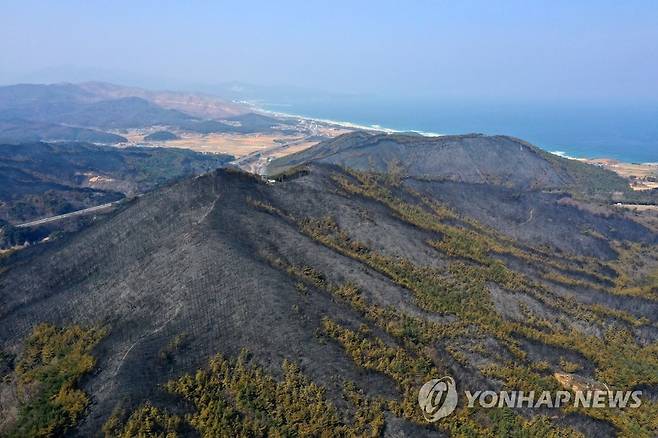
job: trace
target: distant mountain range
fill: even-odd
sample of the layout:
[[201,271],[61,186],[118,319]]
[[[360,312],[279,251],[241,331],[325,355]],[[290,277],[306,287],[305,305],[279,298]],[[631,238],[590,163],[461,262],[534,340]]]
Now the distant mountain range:
[[84,143],[58,143],[50,144],[41,142],[16,145],[0,145],[0,219],[13,223],[19,223],[43,217],[65,213],[119,199],[125,196],[141,193],[180,177],[204,173],[222,166],[235,158],[229,155],[204,154],[182,149],[150,148],[121,148],[107,147]]
[[112,144],[127,141],[121,135],[111,134],[106,131],[157,126],[164,126],[201,133],[224,132],[246,133],[271,132],[271,127],[287,122],[266,116],[250,113],[247,107],[205,95],[163,91],[159,92],[110,84],[93,82],[77,84],[24,84],[0,87],[0,138],[3,143],[18,143],[26,141],[86,141],[95,143]]
[[48,141],[74,141],[105,144],[113,144],[127,142],[127,139],[122,136],[93,129],[68,126],[60,124],[54,123],[16,119],[0,119],[0,144],[17,144],[29,142]]
[[220,119],[243,114],[248,112],[246,107],[215,96],[201,93],[170,91],[159,91],[147,90],[135,87],[128,87],[102,82],[85,82],[77,85],[82,90],[107,100],[131,97],[138,97],[153,103],[163,108],[181,111],[192,116],[205,119]]

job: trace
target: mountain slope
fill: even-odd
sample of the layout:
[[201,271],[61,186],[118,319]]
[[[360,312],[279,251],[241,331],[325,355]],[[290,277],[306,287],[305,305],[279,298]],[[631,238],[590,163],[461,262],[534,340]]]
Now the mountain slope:
[[403,176],[434,180],[444,180],[471,183],[485,183],[527,189],[563,189],[577,187],[595,190],[594,184],[607,192],[627,190],[628,184],[624,179],[607,170],[553,156],[527,143],[511,137],[501,136],[488,136],[476,134],[434,137],[426,137],[408,134],[376,134],[357,132],[344,135],[321,143],[306,150],[274,160],[269,164],[267,172],[272,175],[294,166],[309,162],[330,163],[362,170],[385,172],[393,170]]
[[233,156],[225,155],[203,154],[181,149],[153,148],[120,148],[101,146],[85,143],[28,143],[16,145],[0,145],[0,218],[18,223],[46,216],[60,214],[117,200],[125,195],[132,195],[146,191],[182,176],[198,174],[220,167],[232,160]]
[[39,122],[16,119],[10,120],[0,120],[0,144],[15,144],[44,141],[46,142],[67,141],[71,141],[86,142],[104,144],[113,144],[127,142],[127,139],[119,135],[109,133],[91,129],[66,126],[52,123]]
[[84,82],[76,85],[83,91],[98,96],[103,99],[115,99],[129,97],[139,97],[167,109],[177,110],[196,117],[210,119],[219,119],[243,114],[248,112],[246,107],[214,96],[197,93],[147,90],[134,87],[129,87],[100,82]]
[[145,141],[167,141],[179,139],[177,135],[169,131],[157,131],[143,137]]
[[174,125],[187,123],[194,118],[179,111],[162,108],[146,100],[136,97],[126,97],[117,99],[88,102],[73,100],[56,101],[40,100],[31,103],[0,110],[0,118],[19,118],[33,121],[49,123],[61,123],[69,125],[99,128],[127,128],[166,124]]
[[131,128],[156,125],[176,125],[186,123],[194,118],[177,110],[165,109],[144,99],[137,97],[126,97],[117,99],[100,101],[77,106],[69,110],[62,109],[53,114],[49,114],[46,120],[77,125],[104,128]]
[[178,111],[200,118],[222,118],[234,116],[246,113],[246,108],[223,100],[213,96],[206,96],[201,94],[164,91],[155,91],[100,82],[87,82],[76,84],[67,83],[51,84],[22,84],[0,87],[0,114],[6,114],[10,111],[19,111],[33,113],[40,119],[45,118],[47,109],[71,109],[77,106],[104,101],[120,100],[133,97],[148,101],[161,108]]
[[[480,213],[467,210],[471,195],[507,197],[501,186],[392,178],[345,170],[326,164],[314,164],[270,186],[254,176],[230,170],[220,170],[151,192],[102,222],[64,239],[19,252],[4,262],[0,276],[0,349],[20,359],[23,344],[36,324],[45,322],[59,326],[106,327],[107,334],[93,351],[98,361],[96,371],[79,382],[93,401],[77,433],[83,437],[96,432],[109,420],[115,429],[139,418],[128,414],[148,401],[167,415],[188,415],[182,422],[199,433],[219,434],[212,419],[229,418],[234,428],[252,421],[267,428],[284,427],[256,402],[266,395],[258,386],[215,387],[199,383],[209,358],[218,353],[233,361],[244,347],[250,352],[236,371],[256,365],[281,382],[284,359],[297,364],[301,373],[326,390],[326,397],[339,414],[330,424],[352,427],[355,413],[368,416],[383,436],[435,436],[476,430],[496,435],[512,430],[538,434],[539,423],[525,422],[523,415],[549,415],[548,428],[573,428],[587,435],[608,436],[616,430],[657,432],[639,415],[626,430],[628,418],[558,411],[455,413],[457,420],[431,425],[423,420],[416,405],[417,390],[431,376],[453,375],[462,390],[530,385],[536,389],[556,386],[552,373],[568,368],[620,388],[658,384],[658,362],[650,347],[658,340],[656,291],[644,276],[656,268],[656,233],[612,211],[603,216],[561,201],[563,196],[529,191],[521,204],[501,205],[495,229],[471,218]],[[551,217],[552,229],[534,224],[533,209]],[[193,404],[196,396],[224,407],[214,418],[209,404]],[[290,398],[304,402],[303,394],[290,392]],[[532,229],[532,236],[515,235],[523,229]],[[390,401],[375,409],[378,396]],[[632,255],[634,268],[622,262]]]

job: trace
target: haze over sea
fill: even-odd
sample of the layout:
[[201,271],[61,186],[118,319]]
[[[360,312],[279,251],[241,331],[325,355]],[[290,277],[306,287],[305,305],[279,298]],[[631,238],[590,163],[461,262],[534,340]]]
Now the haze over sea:
[[287,102],[269,103],[259,103],[260,107],[271,111],[308,117],[404,131],[416,131],[424,133],[451,134],[477,133],[511,135],[528,141],[546,150],[580,158],[611,158],[626,162],[647,163],[658,163],[658,104],[616,103],[505,103],[462,101],[442,101],[435,99],[388,99],[359,96],[352,98],[295,99]]

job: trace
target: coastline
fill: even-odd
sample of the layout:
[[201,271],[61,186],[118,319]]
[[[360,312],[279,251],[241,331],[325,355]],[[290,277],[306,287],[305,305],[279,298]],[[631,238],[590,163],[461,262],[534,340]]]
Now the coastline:
[[[260,101],[240,101],[241,104],[246,105],[253,111],[276,117],[290,118],[341,127],[347,129],[355,129],[386,133],[402,133],[407,132],[429,137],[436,136],[443,136],[449,134],[423,130],[390,128],[377,123],[357,123],[341,119],[317,117],[272,109],[276,104],[270,104]],[[595,148],[584,147],[588,152],[580,153],[567,142],[562,141],[557,144],[549,144],[527,140],[550,153],[565,158],[577,160],[607,160],[646,166],[658,166],[658,161],[638,158],[634,159],[623,154],[615,153],[609,154],[604,151],[597,153]],[[485,132],[476,130],[464,130],[463,133],[470,132]],[[506,133],[517,137],[526,139],[528,138],[519,135]]]
[[290,118],[326,124],[345,128],[352,129],[388,133],[412,133],[427,137],[437,137],[447,135],[440,133],[416,130],[402,130],[384,127],[378,124],[366,125],[345,121],[341,121],[314,117],[271,110],[266,109],[256,104],[249,102],[241,102],[244,104],[248,104],[252,110],[275,117]]
[[610,158],[602,156],[596,157],[578,157],[570,155],[563,151],[555,150],[557,151],[546,151],[552,154],[563,158],[580,161],[584,161],[591,162],[589,161],[604,162],[623,164],[631,164],[641,166],[649,166],[658,167],[658,162],[642,162],[636,163],[629,161]]
[[[618,174],[628,179],[632,188],[639,191],[658,189],[658,163],[654,162],[638,163],[599,156],[600,157],[577,157],[560,150],[553,150],[543,149],[549,153],[568,159],[587,163],[605,168]],[[390,134],[408,132],[427,137],[437,137],[447,135],[438,133],[415,130],[400,130],[383,127],[377,124],[365,125],[351,122],[313,117],[271,110],[265,108],[252,102],[240,102],[248,105],[253,111],[275,117],[293,119],[348,129],[361,130]]]

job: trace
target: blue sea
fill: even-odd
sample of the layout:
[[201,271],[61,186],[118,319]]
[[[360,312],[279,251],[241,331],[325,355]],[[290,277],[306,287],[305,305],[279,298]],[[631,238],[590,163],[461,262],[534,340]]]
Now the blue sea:
[[606,104],[562,103],[509,103],[454,101],[443,101],[432,99],[382,99],[366,97],[342,98],[298,99],[294,101],[258,104],[263,108],[271,111],[308,117],[403,131],[416,131],[424,133],[448,134],[477,133],[510,135],[521,138],[549,151],[580,158],[609,158],[638,163],[658,163],[658,105],[629,103]]

